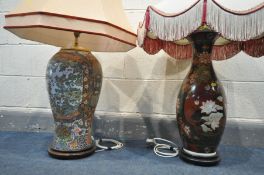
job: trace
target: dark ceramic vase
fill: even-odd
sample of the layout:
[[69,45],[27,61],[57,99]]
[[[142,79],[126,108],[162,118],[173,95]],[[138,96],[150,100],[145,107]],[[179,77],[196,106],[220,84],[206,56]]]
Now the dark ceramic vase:
[[92,135],[92,125],[93,117],[100,93],[102,81],[102,72],[100,64],[90,52],[82,50],[70,49],[62,49],[49,61],[47,69],[47,84],[49,95],[50,103],[55,123],[55,132],[53,140],[48,151],[51,156],[56,158],[65,159],[80,158],[92,154],[95,150],[95,144]]
[[182,159],[191,163],[202,165],[215,165],[221,160],[217,152],[217,148],[220,142],[225,126],[226,121],[225,102],[225,96],[221,85],[217,78],[212,65],[211,56],[212,48],[218,33],[206,31],[208,32],[196,32],[190,35],[190,40],[193,44],[193,48],[194,52],[193,57],[193,61],[191,69],[184,81],[179,94],[177,102],[177,121],[183,147],[181,150],[180,156]]

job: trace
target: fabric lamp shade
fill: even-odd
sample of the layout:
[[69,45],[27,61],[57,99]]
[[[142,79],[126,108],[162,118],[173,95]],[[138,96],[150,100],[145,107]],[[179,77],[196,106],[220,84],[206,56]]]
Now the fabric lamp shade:
[[192,48],[191,44],[188,40],[188,36],[193,32],[206,26],[219,34],[214,44],[212,59],[215,60],[221,60],[231,58],[239,52],[242,51],[253,57],[260,57],[264,55],[264,24],[263,20],[264,16],[264,4],[263,0],[242,1],[236,0],[231,1],[225,0],[188,0],[184,1],[166,0],[154,6],[149,6],[146,12],[144,21],[139,25],[138,34],[138,42],[140,47],[144,48],[145,51],[150,54],[155,54],[162,49],[171,56],[177,59],[186,59],[192,57]]
[[72,46],[74,39],[73,31],[81,33],[79,40],[79,45],[92,51],[105,52],[117,52],[128,51],[136,46],[136,34],[134,34],[127,20],[122,7],[122,0],[77,0],[73,1],[69,0],[23,0],[19,6],[13,11],[6,15],[6,24],[4,28],[22,38],[43,43],[65,48]]

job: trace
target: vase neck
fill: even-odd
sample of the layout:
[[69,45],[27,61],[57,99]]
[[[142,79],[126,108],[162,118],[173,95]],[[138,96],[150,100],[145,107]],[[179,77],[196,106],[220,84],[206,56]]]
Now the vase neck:
[[193,66],[198,65],[205,65],[212,66],[211,55],[213,46],[217,36],[217,33],[215,32],[198,32],[191,34],[189,40],[192,42],[193,46]]

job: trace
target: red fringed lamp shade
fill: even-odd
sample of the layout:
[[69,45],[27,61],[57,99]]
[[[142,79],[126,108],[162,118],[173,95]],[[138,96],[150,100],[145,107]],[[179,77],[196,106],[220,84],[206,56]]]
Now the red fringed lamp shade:
[[[177,59],[187,59],[192,57],[192,45],[187,39],[190,34],[197,29],[208,28],[218,33],[220,35],[214,44],[211,59],[216,60],[222,60],[230,58],[242,51],[253,57],[260,57],[264,55],[264,3],[261,4],[247,11],[234,11],[226,8],[214,0],[198,0],[186,10],[180,13],[175,14],[161,11],[154,7],[150,6],[147,9],[144,21],[139,27],[138,32],[138,43],[148,54],[155,54],[162,49],[171,56]],[[174,2],[174,6],[178,5]]]

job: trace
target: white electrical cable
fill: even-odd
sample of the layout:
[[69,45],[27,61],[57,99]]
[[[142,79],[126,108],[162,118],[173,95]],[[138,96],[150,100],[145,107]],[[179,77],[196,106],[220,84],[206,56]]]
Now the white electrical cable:
[[[153,150],[156,155],[162,157],[169,158],[178,156],[179,152],[177,145],[171,141],[165,139],[159,138],[155,138],[151,139],[147,139],[146,142],[149,144],[154,144],[154,146]],[[170,150],[171,152],[172,153],[166,152],[164,152],[160,150]],[[157,143],[159,142],[164,142],[162,143]]]
[[[154,153],[158,156],[167,158],[174,157],[178,156],[179,153],[177,145],[173,142],[165,139],[159,138],[154,138],[152,139],[148,139],[145,141],[149,144],[154,144],[154,148],[153,149]],[[95,140],[95,141],[97,148],[101,148],[95,152],[99,152],[109,150],[115,150],[120,149],[124,146],[123,143],[113,139],[97,139],[99,140]],[[111,147],[104,146],[100,144],[103,142],[110,142],[116,145],[113,146]],[[172,152],[164,152],[161,150],[168,150]],[[158,143],[161,142],[163,143]]]
[[[95,152],[99,152],[107,150],[114,150],[121,149],[123,147],[123,143],[120,142],[116,140],[112,139],[99,139],[95,141],[96,143],[96,147],[99,148],[101,148]],[[114,144],[115,144],[115,146],[109,147],[101,145],[102,144],[99,144],[103,142],[110,142]]]

